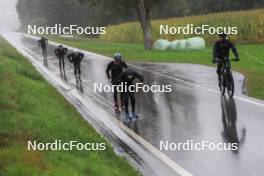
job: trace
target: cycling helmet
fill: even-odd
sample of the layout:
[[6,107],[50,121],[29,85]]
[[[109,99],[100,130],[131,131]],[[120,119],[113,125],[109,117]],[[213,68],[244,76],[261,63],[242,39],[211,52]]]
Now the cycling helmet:
[[227,34],[223,32],[218,34],[220,36],[218,37],[225,38],[227,37]]
[[116,53],[114,56],[115,63],[116,62],[120,62],[121,58],[122,60],[122,55],[120,53]]

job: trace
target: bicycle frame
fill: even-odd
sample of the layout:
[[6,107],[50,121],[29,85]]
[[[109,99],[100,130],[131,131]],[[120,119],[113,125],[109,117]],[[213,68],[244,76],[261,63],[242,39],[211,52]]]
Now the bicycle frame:
[[226,88],[230,97],[233,97],[234,91],[234,83],[232,74],[231,69],[230,59],[227,57],[223,59],[225,60],[220,60],[222,61],[218,63],[221,64],[222,64],[221,69],[219,82],[220,90],[223,96],[225,94],[225,90]]

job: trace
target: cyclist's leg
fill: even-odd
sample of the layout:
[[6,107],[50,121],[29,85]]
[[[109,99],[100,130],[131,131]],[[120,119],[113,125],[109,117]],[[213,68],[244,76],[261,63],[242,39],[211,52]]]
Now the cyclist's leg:
[[117,95],[118,97],[117,87],[114,87],[114,96],[113,94],[114,100],[115,108],[118,108]]
[[61,59],[62,63],[62,67],[65,72],[65,65],[64,56],[62,56]]
[[46,47],[44,46],[42,46],[42,51],[44,56],[46,56]]
[[221,63],[217,63],[217,71],[215,72],[217,72],[219,84],[220,84],[221,78],[221,70],[223,65]]
[[131,103],[132,109],[132,113],[135,113],[135,97],[133,92],[129,92],[129,95]]
[[76,80],[78,80],[77,71],[78,73],[77,69],[78,69],[76,64],[74,64],[74,73]]
[[58,56],[59,62],[60,71],[62,71],[62,59],[63,58],[59,57]]
[[228,58],[227,57],[226,64],[227,73],[230,73],[231,65],[230,59]]
[[129,114],[129,106],[128,108],[129,104],[129,101],[128,103],[129,99],[129,96],[127,92],[125,93],[123,93],[124,101],[125,109],[125,113],[128,114]]
[[81,82],[81,66],[79,62],[77,65],[78,77]]
[[121,108],[124,109],[124,96],[121,92],[120,94],[120,100]]

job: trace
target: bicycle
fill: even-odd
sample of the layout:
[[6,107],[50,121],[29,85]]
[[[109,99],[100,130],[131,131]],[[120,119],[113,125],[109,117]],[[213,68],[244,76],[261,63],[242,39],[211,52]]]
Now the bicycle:
[[216,59],[216,61],[218,64],[222,64],[222,66],[220,72],[219,79],[219,83],[220,91],[222,95],[225,95],[225,91],[227,90],[227,92],[230,98],[232,98],[234,94],[234,90],[235,86],[234,85],[234,81],[231,69],[230,61],[237,61],[237,59],[231,59],[231,60],[227,57],[226,56],[223,60],[221,59]]

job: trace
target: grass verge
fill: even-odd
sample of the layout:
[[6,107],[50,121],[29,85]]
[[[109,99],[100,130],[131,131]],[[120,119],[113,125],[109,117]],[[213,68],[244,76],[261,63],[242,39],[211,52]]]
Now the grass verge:
[[84,175],[97,176],[121,176],[125,175],[130,176],[140,175],[123,158],[117,157],[108,143],[107,150],[103,151],[90,152],[86,151],[27,151],[27,141],[52,142],[57,139],[66,142],[73,140],[83,143],[92,142],[106,142],[78,113],[56,90],[55,88],[51,87],[31,65],[28,61],[16,52],[16,50],[9,45],[0,37],[0,120],[0,175],[7,176],[40,176],[44,175],[57,176],[71,176],[76,175],[80,176]]
[[[136,61],[160,62],[183,63],[188,63],[201,64],[210,66],[214,66],[211,62],[212,58],[211,53],[211,47],[207,47],[206,49],[197,51],[198,50],[182,51],[158,51],[152,50],[146,51],[142,44],[115,43],[102,41],[98,40],[82,39],[74,39],[54,37],[50,37],[51,40],[69,45],[75,47],[82,49],[87,50],[104,55],[112,57],[115,52],[120,52],[124,56],[125,60]],[[257,98],[264,100],[264,59],[264,44],[243,44],[237,45],[240,55],[241,61],[237,63],[232,63],[233,69],[244,74],[246,77],[246,86],[248,90],[248,95]]]

